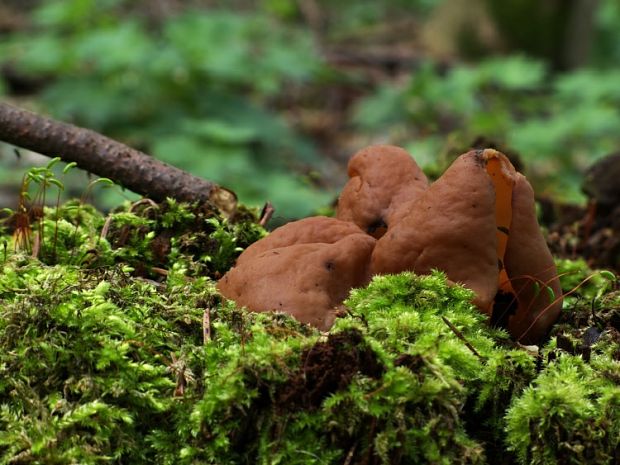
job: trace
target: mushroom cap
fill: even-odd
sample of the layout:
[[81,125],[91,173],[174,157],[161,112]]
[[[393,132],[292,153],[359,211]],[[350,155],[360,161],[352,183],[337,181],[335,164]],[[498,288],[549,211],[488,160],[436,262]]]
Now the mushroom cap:
[[[293,222],[279,228],[244,251],[233,268],[218,282],[218,288],[224,296],[253,311],[281,311],[324,330],[332,325],[336,312],[353,287],[366,285],[372,275],[412,271],[422,275],[438,268],[445,272],[450,281],[461,283],[475,292],[474,302],[484,313],[491,314],[499,291],[518,304],[505,308],[515,314],[499,315],[498,320],[505,321],[512,336],[529,343],[536,342],[544,336],[559,314],[562,304],[561,289],[555,266],[537,221],[533,191],[525,177],[518,173],[504,155],[494,150],[473,150],[460,156],[431,187],[411,157],[402,149],[389,146],[374,146],[355,154],[349,165],[350,178],[339,199],[338,218],[315,217]],[[554,295],[544,290],[547,285]]]
[[[562,307],[562,292],[555,264],[539,226],[536,215],[534,192],[526,177],[517,173],[513,194],[513,215],[504,263],[518,302],[518,310],[508,319],[508,328],[513,337],[526,343],[534,343],[541,339],[557,319]],[[547,285],[553,292],[553,296],[543,288]]]
[[497,290],[498,280],[498,263],[496,249],[495,196],[493,185],[485,169],[485,163],[479,151],[470,151],[457,159],[440,178],[421,194],[417,200],[409,204],[409,211],[400,221],[388,229],[387,233],[377,241],[371,260],[371,274],[399,273],[406,270],[424,274],[435,268],[444,271],[451,281],[462,283],[476,293],[475,303],[484,311],[489,312]]
[[354,234],[361,234],[364,232],[358,227],[352,223],[325,216],[315,216],[292,222],[286,224],[277,228],[272,232],[260,240],[250,245],[238,258],[236,264],[239,265],[267,250],[298,244],[319,243],[332,244],[349,235]]
[[[217,286],[222,295],[253,311],[260,312],[273,310],[287,313],[304,323],[310,324],[322,330],[329,330],[335,318],[336,311],[348,295],[351,288],[367,284],[369,280],[368,266],[375,239],[362,232],[354,224],[352,233],[346,234],[347,225],[334,218],[312,218],[288,224],[285,230],[277,229],[272,234],[276,236],[270,243],[257,247],[246,257],[241,256],[236,265],[219,280]],[[334,236],[325,235],[331,229],[336,232]],[[313,229],[319,224],[324,224],[324,229]],[[316,236],[312,236],[308,231],[314,231]]]
[[374,145],[360,151],[351,158],[348,165],[348,172],[350,179],[345,186],[338,201],[337,218],[346,221],[353,222],[363,230],[374,237],[380,237],[393,222],[392,216],[397,208],[402,204],[418,197],[428,186],[427,178],[413,159],[403,148],[387,145]]

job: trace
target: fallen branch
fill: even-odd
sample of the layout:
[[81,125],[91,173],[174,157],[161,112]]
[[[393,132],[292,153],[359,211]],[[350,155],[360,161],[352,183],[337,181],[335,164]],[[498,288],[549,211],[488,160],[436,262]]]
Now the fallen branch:
[[209,201],[219,208],[223,213],[229,215],[233,213],[236,207],[236,198],[234,193],[211,182],[164,163],[144,153],[90,130],[61,122],[0,102],[0,140],[51,157],[59,157],[66,162],[75,162],[77,166],[96,175],[108,178],[132,191],[158,201],[171,197],[181,201]]

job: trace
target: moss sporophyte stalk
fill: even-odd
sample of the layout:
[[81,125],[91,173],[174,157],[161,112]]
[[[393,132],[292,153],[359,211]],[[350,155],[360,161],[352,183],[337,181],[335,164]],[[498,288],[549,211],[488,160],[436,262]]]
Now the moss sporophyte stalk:
[[0,283],[0,463],[260,464],[492,464],[617,463],[620,433],[620,301],[612,274],[589,270],[583,261],[555,261],[565,296],[563,310],[549,338],[536,347],[525,347],[513,341],[505,330],[489,326],[487,317],[473,305],[473,291],[448,281],[444,273],[435,270],[423,276],[408,272],[374,277],[368,284],[351,290],[329,332],[322,332],[283,313],[247,311],[220,297],[214,283],[231,267],[241,251],[265,235],[252,210],[242,210],[236,218],[223,219],[212,209],[173,202],[138,201],[104,214],[80,200],[43,208],[39,217],[28,219],[34,249],[16,243],[10,220],[3,226]]

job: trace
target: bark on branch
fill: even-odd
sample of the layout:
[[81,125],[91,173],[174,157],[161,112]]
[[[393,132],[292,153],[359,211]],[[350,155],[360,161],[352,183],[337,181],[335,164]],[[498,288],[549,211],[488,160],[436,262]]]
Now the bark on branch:
[[51,157],[59,157],[64,161],[77,163],[77,166],[96,175],[108,178],[130,190],[158,201],[170,196],[180,201],[209,201],[219,208],[224,214],[231,214],[236,207],[236,198],[233,193],[211,182],[164,163],[146,154],[93,131],[58,121],[0,102],[0,140]]

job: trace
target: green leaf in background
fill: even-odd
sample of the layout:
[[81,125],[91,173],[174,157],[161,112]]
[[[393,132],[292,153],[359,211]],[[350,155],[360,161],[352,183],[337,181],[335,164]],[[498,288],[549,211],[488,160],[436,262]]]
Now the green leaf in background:
[[506,90],[531,90],[540,88],[544,83],[547,72],[543,63],[525,57],[521,55],[516,55],[505,57],[493,58],[483,61],[479,67],[478,72],[480,75],[480,84],[494,84]]
[[[302,83],[311,78],[323,67],[309,34],[259,12],[216,10],[187,11],[168,16],[159,24],[147,24],[145,18],[132,14],[131,2],[122,0],[71,0],[67,2],[44,1],[33,13],[37,33],[15,34],[2,47],[7,57],[21,72],[34,76],[53,76],[41,91],[41,101],[53,116],[91,128],[152,153],[177,166],[226,186],[237,192],[245,203],[260,205],[271,199],[281,215],[288,217],[303,216],[320,207],[318,203],[331,196],[298,181],[300,172],[325,170],[313,144],[292,130],[287,122],[272,110],[270,100],[287,83]],[[290,172],[292,181],[285,182],[281,179]],[[277,182],[266,181],[274,175]]]
[[[30,25],[1,36],[0,51],[1,63],[37,82],[36,105],[51,115],[102,132],[240,192],[246,202],[259,204],[278,197],[289,206],[279,209],[283,215],[296,217],[320,207],[315,205],[292,206],[293,202],[319,201],[325,197],[303,182],[252,183],[248,181],[289,174],[298,181],[308,172],[332,174],[333,166],[327,156],[339,161],[367,142],[381,141],[412,148],[423,167],[438,173],[444,155],[483,136],[519,153],[537,190],[560,195],[561,199],[582,200],[579,177],[587,165],[620,147],[620,8],[616,0],[600,0],[594,21],[592,60],[589,66],[561,73],[542,61],[520,54],[490,56],[470,64],[454,57],[442,62],[420,51],[409,70],[407,61],[380,79],[368,78],[362,69],[349,70],[327,62],[331,48],[374,53],[396,39],[379,25],[425,18],[442,0],[391,0],[383,4],[369,0],[320,3],[324,19],[314,24],[294,0],[266,0],[248,5],[217,3],[216,7],[155,9],[144,14],[142,3],[126,0],[42,0],[32,9]],[[301,115],[307,109],[329,113],[336,121],[325,140],[321,129],[303,127]],[[348,88],[332,101],[330,92],[341,85]],[[338,172],[329,183],[343,181]]]
[[580,189],[582,172],[590,163],[620,148],[620,69],[586,69],[552,76],[541,62],[519,56],[502,58],[490,58],[473,65],[456,65],[443,72],[429,61],[413,72],[407,85],[383,85],[356,106],[355,122],[365,131],[377,134],[389,134],[392,142],[412,148],[415,156],[417,147],[421,148],[420,164],[433,172],[438,156],[453,138],[466,145],[480,135],[502,142],[522,156],[529,176],[539,189],[566,201],[583,201]]
[[571,104],[576,105],[591,104],[599,102],[617,106],[620,102],[620,89],[618,85],[620,81],[620,69],[601,70],[591,69],[583,69],[568,74],[560,75],[555,83],[555,93],[559,100],[569,105]]
[[94,67],[93,71],[105,75],[110,75],[114,73],[121,73],[121,78],[126,72],[143,70],[150,57],[157,53],[156,45],[146,34],[141,26],[136,22],[129,20],[120,24],[98,29],[87,34],[75,46],[75,53],[77,62],[84,66]]
[[249,143],[259,138],[255,128],[236,126],[222,120],[214,119],[199,120],[195,119],[188,119],[184,121],[183,127],[188,134],[192,134],[198,137],[202,137],[209,140],[223,144],[242,144]]

